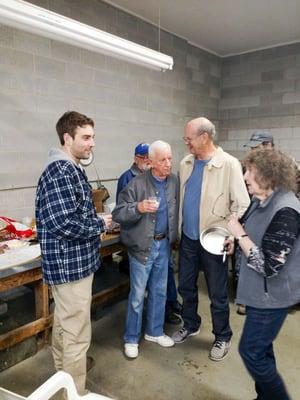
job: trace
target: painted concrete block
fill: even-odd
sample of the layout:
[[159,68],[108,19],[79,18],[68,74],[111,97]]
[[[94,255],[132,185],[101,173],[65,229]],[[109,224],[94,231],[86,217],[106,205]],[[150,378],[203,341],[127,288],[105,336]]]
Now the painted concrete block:
[[10,27],[3,25],[0,24],[0,46],[3,47],[13,47],[14,43],[14,29]]
[[50,44],[51,40],[38,35],[33,34],[20,30],[14,30],[14,48],[18,50],[24,51],[28,53],[49,57],[51,54]]
[[66,76],[68,80],[81,82],[90,83],[94,82],[95,78],[95,70],[85,65],[80,64],[76,63],[66,63],[65,67],[66,75]]
[[262,80],[263,82],[266,81],[280,80],[283,79],[283,71],[281,70],[274,71],[262,72]]
[[0,47],[0,65],[5,65],[16,69],[20,69],[25,72],[27,72],[31,74],[33,74],[34,70],[34,56],[31,54],[21,51],[13,49],[6,48],[4,47]]
[[293,66],[289,68],[287,68],[284,72],[284,79],[288,80],[289,79],[300,79],[300,70],[299,66]]
[[220,104],[220,109],[230,109],[234,108],[251,107],[259,106],[260,102],[260,97],[258,96],[248,96],[250,97],[245,97],[229,99],[221,99]]
[[44,77],[48,79],[66,79],[66,65],[64,62],[45,57],[39,56],[35,56],[35,72],[38,77]]
[[294,92],[296,87],[296,84],[295,80],[281,80],[273,82],[273,92],[276,93],[281,93]]
[[300,91],[296,92],[290,93],[285,93],[283,96],[283,104],[299,103],[300,101]]

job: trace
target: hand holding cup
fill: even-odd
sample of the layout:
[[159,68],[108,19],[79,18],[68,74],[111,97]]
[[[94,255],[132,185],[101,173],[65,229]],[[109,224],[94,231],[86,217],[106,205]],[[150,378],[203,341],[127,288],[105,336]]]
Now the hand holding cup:
[[138,206],[137,206],[140,213],[155,213],[157,210],[159,206],[160,202],[160,198],[153,196],[138,203]]

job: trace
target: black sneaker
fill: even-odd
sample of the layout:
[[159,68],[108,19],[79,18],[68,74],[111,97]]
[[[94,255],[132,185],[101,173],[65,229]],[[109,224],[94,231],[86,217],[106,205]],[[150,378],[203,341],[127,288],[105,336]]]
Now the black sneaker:
[[200,327],[198,330],[194,331],[193,332],[183,327],[178,331],[173,334],[172,337],[175,343],[182,343],[190,336],[194,336],[200,333]]

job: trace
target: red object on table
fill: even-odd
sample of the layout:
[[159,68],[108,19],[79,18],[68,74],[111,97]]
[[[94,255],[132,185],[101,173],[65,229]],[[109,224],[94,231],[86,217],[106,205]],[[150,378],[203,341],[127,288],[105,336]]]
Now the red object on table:
[[0,216],[0,220],[1,218],[7,225],[5,229],[7,232],[18,238],[27,238],[33,235],[33,230],[26,226],[10,218]]

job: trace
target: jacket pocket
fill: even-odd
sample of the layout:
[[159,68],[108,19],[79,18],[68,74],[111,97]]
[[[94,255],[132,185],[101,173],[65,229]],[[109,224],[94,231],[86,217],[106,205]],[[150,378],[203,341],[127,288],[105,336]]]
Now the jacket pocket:
[[229,210],[227,198],[226,200],[224,193],[220,193],[213,201],[212,206],[212,214],[217,217],[220,218],[224,219],[229,216],[230,212]]

